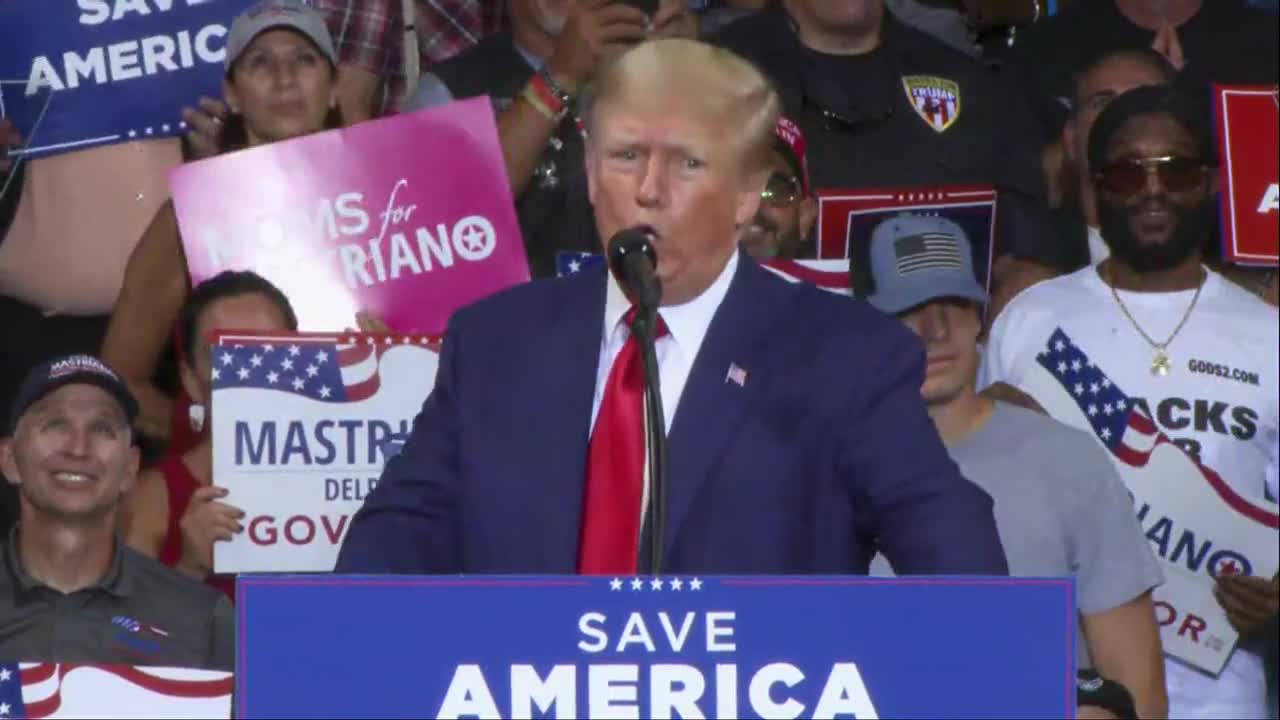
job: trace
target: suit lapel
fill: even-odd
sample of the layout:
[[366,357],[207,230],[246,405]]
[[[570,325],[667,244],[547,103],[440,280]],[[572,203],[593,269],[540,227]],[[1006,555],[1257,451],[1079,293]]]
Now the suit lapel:
[[[694,500],[725,450],[751,400],[763,383],[752,381],[751,372],[761,364],[763,342],[786,297],[769,291],[767,272],[742,253],[729,291],[714,316],[694,362],[668,435],[668,474],[666,535],[664,546],[668,552]],[[728,377],[733,366],[746,371],[745,383],[739,384]]]
[[547,327],[546,335],[532,345],[538,352],[537,362],[522,363],[530,372],[530,385],[534,387],[540,411],[528,419],[529,445],[539,457],[539,508],[530,508],[530,514],[543,519],[534,523],[541,539],[529,547],[546,547],[543,565],[550,572],[575,572],[590,420],[604,319],[605,271],[595,268],[579,275],[554,280],[565,285],[556,297],[555,318]]

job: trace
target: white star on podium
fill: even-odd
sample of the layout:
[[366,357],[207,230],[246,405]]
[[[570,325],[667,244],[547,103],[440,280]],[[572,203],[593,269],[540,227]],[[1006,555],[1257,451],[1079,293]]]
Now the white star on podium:
[[702,585],[702,580],[695,578],[689,581],[689,586],[691,590],[697,591],[701,589]]
[[670,589],[676,591],[680,591],[682,588],[682,582],[679,578],[675,578],[669,581]]
[[612,591],[619,591],[622,586],[622,581],[618,578],[614,578],[610,583],[610,587]]
[[636,591],[643,589],[643,581],[639,578],[634,578],[631,582],[631,590]]
[[651,588],[656,591],[660,591],[663,585],[663,581],[659,578],[654,578],[650,584]]

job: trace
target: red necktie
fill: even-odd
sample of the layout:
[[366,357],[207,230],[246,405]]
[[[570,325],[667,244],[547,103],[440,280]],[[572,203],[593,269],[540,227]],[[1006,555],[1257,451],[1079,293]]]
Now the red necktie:
[[[646,449],[645,444],[643,397],[644,379],[641,346],[634,335],[629,335],[610,370],[595,426],[589,441],[587,471],[578,564],[579,574],[623,575],[636,573],[643,496]],[[659,315],[654,339],[667,335],[667,327]],[[624,316],[628,325],[636,312],[634,308]]]

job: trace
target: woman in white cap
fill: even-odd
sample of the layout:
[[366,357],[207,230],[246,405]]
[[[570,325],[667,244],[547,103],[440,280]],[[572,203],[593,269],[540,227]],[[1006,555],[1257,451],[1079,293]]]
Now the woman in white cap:
[[[320,14],[298,0],[262,0],[235,18],[228,35],[223,93],[231,112],[224,122],[221,143],[224,152],[271,143],[341,126],[337,92],[337,60],[332,39]],[[141,405],[138,427],[149,439],[170,440],[169,450],[183,451],[198,437],[187,428],[186,398],[180,396],[178,412],[173,412],[173,401],[151,381],[160,360],[175,332],[175,322],[189,290],[189,278],[173,205],[170,201],[160,209],[132,254],[100,355],[126,379]],[[361,329],[381,329],[378,323],[361,317]]]

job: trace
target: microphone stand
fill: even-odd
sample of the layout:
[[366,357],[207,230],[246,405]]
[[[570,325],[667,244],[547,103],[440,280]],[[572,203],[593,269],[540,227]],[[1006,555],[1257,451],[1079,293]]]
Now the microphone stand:
[[666,496],[666,430],[656,355],[654,331],[656,327],[657,313],[656,307],[646,307],[636,314],[630,329],[641,345],[645,382],[644,391],[646,424],[646,439],[649,493],[649,510],[646,514],[649,543],[649,574],[656,576],[661,574],[664,548]]

